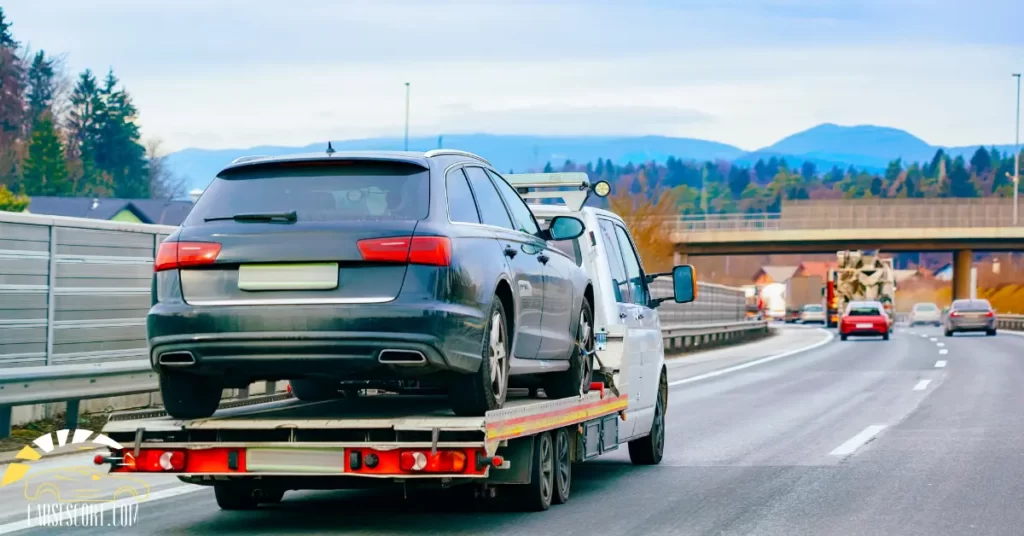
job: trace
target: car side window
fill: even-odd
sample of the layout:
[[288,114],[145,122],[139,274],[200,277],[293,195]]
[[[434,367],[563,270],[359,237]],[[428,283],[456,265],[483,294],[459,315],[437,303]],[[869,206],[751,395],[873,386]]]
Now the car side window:
[[492,182],[481,167],[466,167],[464,170],[477,200],[482,223],[511,230],[515,229],[507,210]]
[[610,270],[615,297],[618,303],[632,303],[632,297],[627,279],[626,270],[623,260],[623,256],[616,237],[613,223],[605,219],[599,219],[600,235],[606,254],[608,266]]
[[532,213],[526,204],[516,191],[501,177],[487,170],[487,174],[490,175],[496,185],[499,192],[504,199],[512,214],[515,221],[518,225],[518,230],[527,234],[536,236],[539,232],[539,228]]
[[629,284],[632,297],[632,303],[640,305],[646,306],[650,303],[639,259],[634,246],[628,234],[623,227],[619,225],[615,225],[615,229],[624,262],[628,284]]
[[464,173],[461,169],[454,169],[447,174],[446,185],[449,216],[451,222],[474,223],[481,223],[475,200]]

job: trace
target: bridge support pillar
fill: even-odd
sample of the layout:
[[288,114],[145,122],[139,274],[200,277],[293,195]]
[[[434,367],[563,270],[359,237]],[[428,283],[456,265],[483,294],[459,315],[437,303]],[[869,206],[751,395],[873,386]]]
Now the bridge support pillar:
[[682,265],[687,263],[688,258],[687,254],[676,251],[673,256],[674,257],[673,261],[673,265],[676,266]]
[[958,250],[954,252],[953,272],[953,290],[952,295],[953,299],[969,299],[971,296],[971,270],[973,263],[973,251],[967,249],[963,250]]

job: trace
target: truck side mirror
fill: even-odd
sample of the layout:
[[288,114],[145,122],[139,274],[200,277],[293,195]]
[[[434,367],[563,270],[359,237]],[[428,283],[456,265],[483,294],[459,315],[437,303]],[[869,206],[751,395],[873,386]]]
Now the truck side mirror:
[[697,298],[698,290],[695,271],[692,265],[680,265],[673,268],[672,275],[673,281],[674,299],[676,303],[689,303],[693,301]]

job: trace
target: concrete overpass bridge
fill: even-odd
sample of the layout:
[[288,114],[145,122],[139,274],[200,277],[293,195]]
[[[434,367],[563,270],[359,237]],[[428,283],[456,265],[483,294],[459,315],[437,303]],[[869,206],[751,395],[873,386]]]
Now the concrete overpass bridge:
[[[734,214],[686,217],[675,223],[670,232],[676,247],[677,264],[689,256],[708,255],[826,253],[846,249],[878,249],[884,252],[950,252],[954,253],[953,288],[955,298],[970,296],[969,277],[973,251],[1024,251],[1024,225],[1013,225],[1013,208],[1010,200],[980,198],[976,199],[900,199],[801,201],[785,203],[778,214]],[[1024,208],[1020,213],[1024,222]]]

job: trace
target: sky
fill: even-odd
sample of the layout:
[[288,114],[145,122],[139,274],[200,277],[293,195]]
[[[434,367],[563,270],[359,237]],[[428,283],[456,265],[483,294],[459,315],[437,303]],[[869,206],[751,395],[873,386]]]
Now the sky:
[[405,116],[405,82],[410,84],[410,136],[462,133],[638,135],[654,134],[714,140],[753,150],[820,123],[885,125],[905,129],[937,146],[1013,143],[1016,84],[1010,73],[1024,71],[1024,2],[1017,0],[590,0],[399,1],[265,0],[7,0],[3,5],[16,39],[34,49],[62,55],[72,76],[87,68],[103,73],[112,68],[136,101],[144,138],[160,140],[166,152],[186,148],[241,148],[259,145],[304,145],[320,140],[403,135]]

